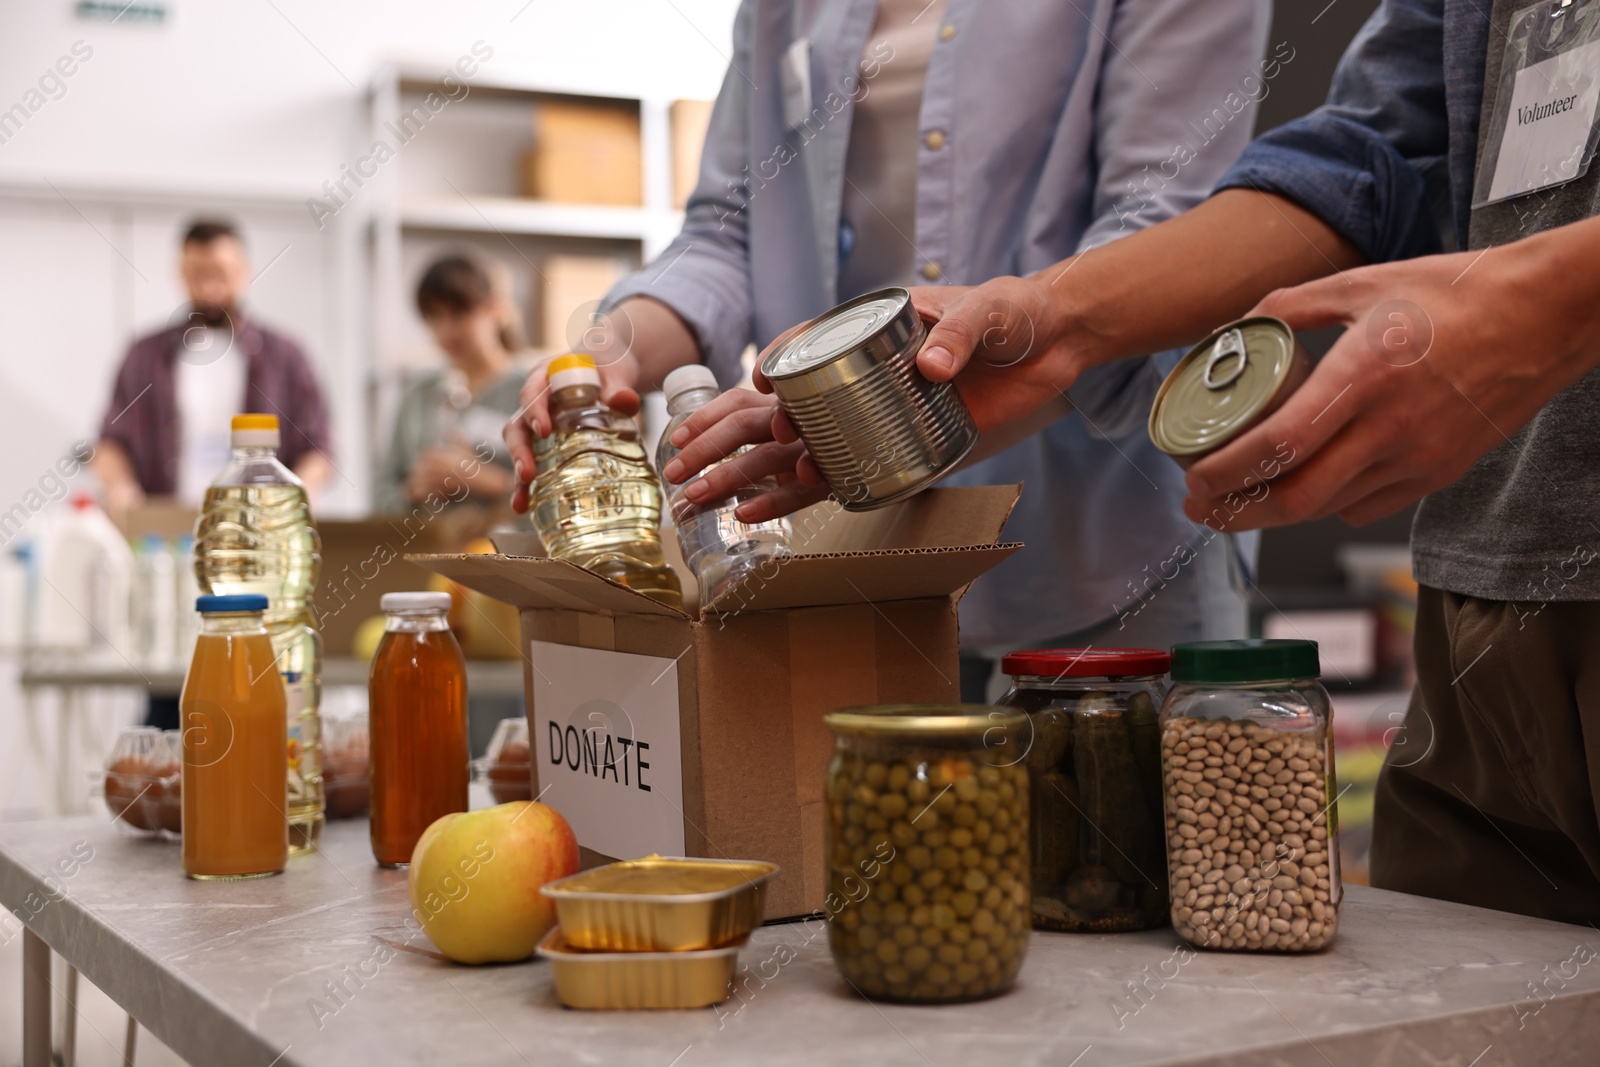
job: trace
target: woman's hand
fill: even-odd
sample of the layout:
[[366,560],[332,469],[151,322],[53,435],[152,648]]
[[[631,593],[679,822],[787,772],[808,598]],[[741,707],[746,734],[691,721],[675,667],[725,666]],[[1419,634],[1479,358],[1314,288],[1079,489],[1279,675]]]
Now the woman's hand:
[[[511,506],[519,513],[527,512],[530,486],[537,472],[533,446],[536,434],[538,438],[548,437],[553,428],[549,404],[548,365],[555,356],[543,358],[533,366],[521,390],[519,410],[505,424],[502,434],[514,466]],[[601,380],[601,400],[618,413],[630,417],[637,414],[640,408],[638,364],[630,352],[624,350],[608,358],[605,354],[594,356]]]
[[[772,398],[746,389],[728,390],[692,414],[669,440],[681,453],[667,464],[661,474],[672,485],[687,483],[683,493],[690,502],[702,505],[714,503],[770,477],[777,481],[777,488],[741,503],[734,515],[744,522],[759,522],[785,515],[826,498],[829,491]],[[781,441],[773,432],[780,419],[789,436]],[[748,445],[751,451],[721,462]]]

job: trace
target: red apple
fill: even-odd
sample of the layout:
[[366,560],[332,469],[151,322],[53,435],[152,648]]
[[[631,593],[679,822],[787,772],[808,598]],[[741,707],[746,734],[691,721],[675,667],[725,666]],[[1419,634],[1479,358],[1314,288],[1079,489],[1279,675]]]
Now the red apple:
[[579,851],[572,829],[557,811],[541,803],[519,801],[479,810],[442,816],[425,830],[412,853],[408,876],[409,897],[414,915],[433,944],[450,959],[462,963],[512,962],[528,958],[555,922],[554,905],[539,892],[543,884],[578,872]]

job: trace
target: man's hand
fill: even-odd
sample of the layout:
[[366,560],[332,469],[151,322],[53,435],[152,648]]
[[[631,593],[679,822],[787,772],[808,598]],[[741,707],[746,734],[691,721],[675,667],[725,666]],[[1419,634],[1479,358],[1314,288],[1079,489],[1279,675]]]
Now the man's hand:
[[1279,316],[1297,330],[1345,325],[1346,331],[1300,389],[1264,422],[1189,470],[1185,509],[1190,518],[1236,531],[1339,515],[1355,525],[1373,521],[1455,481],[1483,454],[1508,440],[1557,392],[1576,381],[1600,360],[1593,265],[1600,242],[1596,219],[1481,253],[1458,253],[1357,269],[1269,295],[1253,312]]
[[913,304],[930,326],[928,337],[917,358],[918,370],[932,382],[953,380],[981,433],[1026,417],[1047,404],[1062,401],[1066,390],[1088,365],[1073,352],[1066,339],[1070,318],[1064,291],[1053,288],[1049,280],[1069,270],[1063,285],[1070,284],[1070,261],[1041,274],[1025,278],[1001,277],[975,287],[931,287],[911,289]]

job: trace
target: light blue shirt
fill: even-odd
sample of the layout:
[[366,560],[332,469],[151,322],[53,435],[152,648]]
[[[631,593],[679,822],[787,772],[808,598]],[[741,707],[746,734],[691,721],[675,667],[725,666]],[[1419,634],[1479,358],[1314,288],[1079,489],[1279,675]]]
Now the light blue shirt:
[[[920,129],[944,134],[936,148],[925,137],[918,145],[915,236],[919,269],[944,284],[973,285],[1001,275],[1025,274],[1179,213],[1203,199],[1249,140],[1256,102],[1271,89],[1261,62],[1271,10],[1262,0],[1078,0],[996,3],[950,0],[926,73]],[[860,60],[876,13],[874,0],[744,1],[736,18],[732,61],[712,115],[699,178],[682,233],[657,260],[610,291],[607,307],[631,296],[649,296],[671,306],[695,332],[707,363],[727,386],[739,378],[741,352],[838,303],[840,212],[852,102],[871,86]],[[975,583],[960,605],[963,647],[1022,644],[1082,629],[1129,609],[1147,574],[1202,535],[1182,514],[1182,471],[1148,442],[1143,421],[1161,373],[1152,361],[1135,361],[1089,375],[1069,392],[1080,411],[1007,451],[949,478],[948,484],[1027,483],[1005,535],[1029,546]],[[790,55],[804,38],[808,79],[798,79]],[[810,108],[796,107],[795,93],[808,80]]]

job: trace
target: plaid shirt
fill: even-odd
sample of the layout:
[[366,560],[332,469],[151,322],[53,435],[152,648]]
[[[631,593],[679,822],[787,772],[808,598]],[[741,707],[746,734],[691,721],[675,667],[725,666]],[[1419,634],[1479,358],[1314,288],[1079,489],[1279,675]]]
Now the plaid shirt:
[[[177,491],[180,421],[174,369],[185,324],[179,324],[137,340],[130,348],[117,375],[100,433],[101,440],[115,443],[127,453],[141,488],[148,496],[170,496]],[[331,456],[327,408],[307,357],[295,341],[251,321],[235,321],[235,344],[240,345],[247,362],[246,392],[238,411],[278,415],[281,431],[280,460],[291,468],[313,450]],[[218,412],[217,418],[229,417],[236,412]]]

